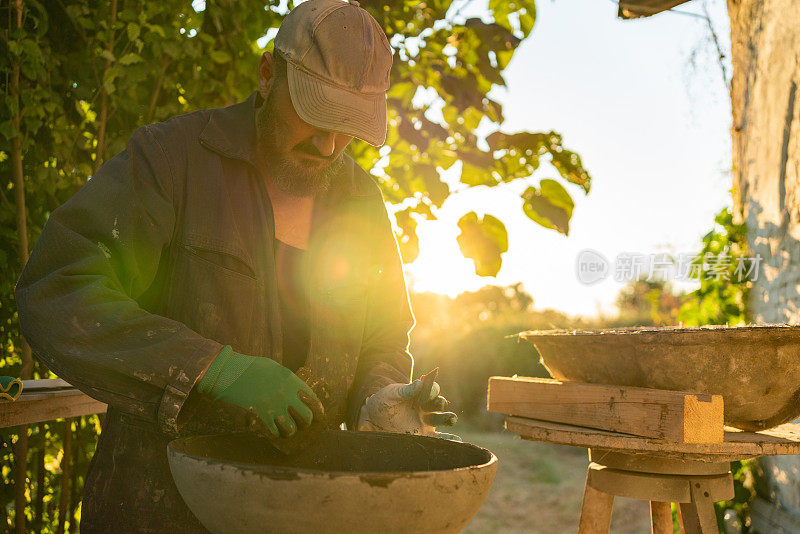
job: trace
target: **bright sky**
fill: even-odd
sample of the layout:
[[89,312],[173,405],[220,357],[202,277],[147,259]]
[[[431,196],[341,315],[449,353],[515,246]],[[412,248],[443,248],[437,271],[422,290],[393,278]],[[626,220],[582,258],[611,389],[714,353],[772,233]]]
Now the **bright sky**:
[[[576,275],[576,257],[582,249],[594,249],[613,262],[618,254],[695,253],[701,237],[712,227],[714,215],[730,202],[730,101],[704,19],[667,12],[648,19],[622,21],[616,18],[617,6],[609,0],[539,0],[536,26],[531,37],[522,44],[505,74],[508,87],[493,94],[504,106],[504,132],[556,130],[563,135],[565,147],[579,153],[594,182],[588,197],[575,186],[567,186],[576,203],[569,237],[541,227],[523,215],[519,193],[540,179],[557,176],[555,170],[545,165],[529,181],[492,188],[476,188],[451,196],[438,213],[438,220],[420,224],[420,257],[406,269],[412,289],[454,295],[487,284],[507,285],[521,281],[539,308],[550,308],[587,316],[613,312],[615,298],[623,283],[610,278],[593,285],[580,284]],[[509,249],[497,278],[481,278],[474,275],[472,262],[462,257],[456,244],[458,218],[471,210],[500,217],[509,231]],[[714,0],[706,4],[727,55],[730,29],[723,0]],[[696,13],[703,11],[700,0],[695,0],[676,9]]]

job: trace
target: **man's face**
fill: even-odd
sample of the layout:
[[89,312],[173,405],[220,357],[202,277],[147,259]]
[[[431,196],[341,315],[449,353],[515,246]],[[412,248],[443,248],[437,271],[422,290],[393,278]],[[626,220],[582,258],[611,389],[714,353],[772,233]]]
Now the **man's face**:
[[351,140],[351,136],[319,129],[303,121],[297,114],[292,104],[287,81],[283,72],[271,78],[264,104],[257,110],[256,122],[259,148],[268,174],[280,189],[293,196],[311,196],[325,191],[343,163],[342,153]]

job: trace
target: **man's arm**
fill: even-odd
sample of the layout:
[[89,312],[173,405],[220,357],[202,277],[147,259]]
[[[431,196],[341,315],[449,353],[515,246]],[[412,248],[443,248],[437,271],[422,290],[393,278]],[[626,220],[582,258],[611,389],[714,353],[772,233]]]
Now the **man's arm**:
[[163,431],[176,432],[178,425],[178,414],[192,387],[222,348],[221,344],[201,336],[181,323],[143,310],[137,301],[150,287],[172,239],[176,225],[174,198],[174,175],[162,146],[146,125],[134,132],[125,150],[106,163],[79,192],[52,213],[30,257],[15,290],[21,329],[37,356],[60,376],[93,397],[128,412],[158,422]]
[[373,235],[374,264],[371,268],[364,336],[355,379],[348,401],[346,422],[348,429],[355,429],[360,409],[366,398],[389,384],[410,382],[414,360],[408,351],[409,333],[415,322],[411,309],[404,277],[399,249],[384,205],[381,200],[381,205],[376,208],[376,230]]

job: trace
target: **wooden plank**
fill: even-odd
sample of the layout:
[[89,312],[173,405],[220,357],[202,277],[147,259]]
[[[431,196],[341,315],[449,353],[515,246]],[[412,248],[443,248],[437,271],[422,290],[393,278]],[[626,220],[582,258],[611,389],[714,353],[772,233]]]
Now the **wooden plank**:
[[768,430],[757,432],[745,432],[726,427],[724,443],[675,443],[595,429],[518,417],[507,417],[506,428],[510,431],[520,435],[523,439],[590,448],[600,448],[635,453],[645,453],[672,458],[719,462],[739,460],[768,455],[793,455],[800,454],[800,425],[789,423]]
[[43,391],[41,390],[27,391],[23,391],[17,402],[22,401],[32,401],[40,399],[49,399],[62,396],[73,396],[80,392],[74,388],[70,388],[68,389],[59,389]]
[[66,381],[62,379],[37,379],[33,380],[22,380],[23,388],[23,392],[28,391],[38,391],[64,389],[77,389]]
[[681,443],[722,443],[724,436],[723,399],[721,395],[706,395],[654,389],[571,382],[525,377],[493,377],[489,379],[488,410],[505,414],[604,430]]
[[685,459],[677,459],[641,453],[628,453],[597,448],[589,448],[589,461],[615,470],[643,472],[653,474],[699,476],[726,475],[731,469],[730,462],[693,461]]
[[25,389],[17,400],[0,402],[0,428],[72,417],[102,413],[106,412],[106,404],[92,398],[76,389],[50,392],[29,392],[26,396]]
[[734,496],[733,479],[730,472],[718,475],[703,476],[660,474],[656,474],[634,471],[618,470],[592,463],[589,467],[589,485],[599,491],[622,497],[651,501],[670,502],[689,502],[696,499],[694,492],[696,485],[700,485],[703,493],[713,502],[729,500]]

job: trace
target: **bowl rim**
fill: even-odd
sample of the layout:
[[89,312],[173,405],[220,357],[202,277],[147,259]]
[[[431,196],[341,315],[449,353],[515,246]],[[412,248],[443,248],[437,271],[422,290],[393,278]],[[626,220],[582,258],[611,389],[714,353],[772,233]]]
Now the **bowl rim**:
[[635,326],[600,329],[565,329],[531,330],[520,332],[515,335],[525,340],[557,338],[598,337],[614,338],[654,336],[667,337],[675,334],[682,335],[698,334],[718,337],[722,337],[750,332],[762,333],[768,335],[797,335],[800,339],[800,325],[794,325],[786,323],[777,323],[773,324],[750,324],[737,326],[723,325],[683,326]]
[[[248,462],[230,461],[224,461],[210,457],[193,454],[178,450],[173,445],[189,440],[223,436],[236,434],[200,434],[176,438],[167,444],[168,458],[171,466],[172,456],[183,456],[212,465],[223,467],[233,467],[258,474],[283,474],[296,476],[303,475],[323,477],[332,479],[344,477],[359,478],[371,477],[378,478],[382,477],[395,478],[418,478],[432,476],[436,473],[447,473],[483,469],[498,464],[499,460],[495,454],[489,450],[469,442],[453,442],[461,444],[459,446],[468,446],[489,454],[489,460],[483,463],[449,469],[443,469],[416,471],[339,471],[281,466],[273,466],[265,464],[253,464]],[[386,432],[373,432],[368,433],[376,435],[392,436],[397,434]],[[432,439],[445,439],[431,436],[414,435],[415,438]]]

